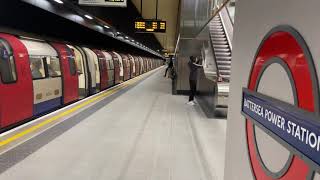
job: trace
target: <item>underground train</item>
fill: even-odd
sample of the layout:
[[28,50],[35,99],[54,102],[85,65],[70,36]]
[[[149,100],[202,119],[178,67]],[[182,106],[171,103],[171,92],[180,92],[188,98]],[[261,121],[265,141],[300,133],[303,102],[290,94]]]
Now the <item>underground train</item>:
[[145,73],[162,65],[161,60],[110,51],[95,49],[73,45],[54,42],[50,42],[28,38],[15,36],[10,34],[0,33],[0,130],[2,131],[27,121],[35,117],[104,90],[110,87]]

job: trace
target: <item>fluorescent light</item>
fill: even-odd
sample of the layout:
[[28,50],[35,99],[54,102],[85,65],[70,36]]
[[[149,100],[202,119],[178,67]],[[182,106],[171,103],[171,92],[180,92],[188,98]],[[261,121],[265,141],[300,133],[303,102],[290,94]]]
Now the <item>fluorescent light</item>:
[[85,15],[85,17],[91,20],[94,18],[89,15]]
[[64,3],[60,0],[53,0],[56,2],[60,4],[62,4]]
[[133,38],[131,41],[134,42]]
[[128,39],[128,36],[125,36],[126,39]]
[[105,25],[103,26],[106,28],[111,28],[109,26]]

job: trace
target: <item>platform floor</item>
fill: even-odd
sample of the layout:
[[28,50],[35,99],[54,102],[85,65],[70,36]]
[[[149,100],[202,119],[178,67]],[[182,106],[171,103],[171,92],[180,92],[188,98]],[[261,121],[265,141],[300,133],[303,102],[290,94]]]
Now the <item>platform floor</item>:
[[[200,180],[223,179],[226,125],[226,119],[207,119],[199,106],[186,106],[187,96],[171,96],[171,80],[163,77],[164,69],[162,68],[134,87],[123,93],[90,115],[85,116],[82,121],[67,129],[60,135],[51,140],[5,171],[0,176],[0,180],[19,180],[23,179],[38,180]],[[52,128],[46,131],[53,131]],[[19,156],[19,151],[15,152]]]

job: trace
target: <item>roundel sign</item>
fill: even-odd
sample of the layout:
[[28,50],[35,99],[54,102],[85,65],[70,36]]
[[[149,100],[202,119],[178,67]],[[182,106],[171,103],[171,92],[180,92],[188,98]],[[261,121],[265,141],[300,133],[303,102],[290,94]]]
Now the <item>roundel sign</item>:
[[[314,171],[319,170],[320,160],[320,129],[319,106],[319,90],[317,76],[312,57],[304,40],[293,28],[286,26],[280,26],[271,30],[265,37],[258,50],[252,66],[248,84],[248,87],[243,89],[242,108],[242,113],[246,118],[247,145],[252,172],[256,179],[279,179],[283,180],[302,179],[312,179],[314,175]],[[277,73],[281,68],[284,73],[288,82],[283,82],[290,84],[290,88],[286,89],[281,89],[292,95],[293,99],[291,104],[259,92],[259,87],[266,86],[263,79],[271,67],[278,67]],[[259,142],[257,127],[267,135],[273,139],[283,147],[288,153],[283,163],[279,163],[282,167],[270,168],[270,163],[266,162],[264,156],[269,153],[263,152],[263,147]],[[273,152],[269,156],[279,152],[275,148]],[[273,79],[278,78],[273,76]]]

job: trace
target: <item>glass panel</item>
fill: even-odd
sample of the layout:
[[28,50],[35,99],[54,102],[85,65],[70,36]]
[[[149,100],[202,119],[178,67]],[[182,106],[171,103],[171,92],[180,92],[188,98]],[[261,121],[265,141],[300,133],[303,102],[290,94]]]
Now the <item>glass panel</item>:
[[[37,56],[30,56],[30,67],[33,79],[40,79],[45,78],[45,71],[43,57]],[[45,60],[45,57],[44,58]]]
[[108,69],[110,69],[110,65],[108,60],[105,60],[107,68]]
[[83,74],[83,68],[81,67],[83,67],[82,63],[82,59],[81,54],[80,54],[76,52],[74,52],[75,56],[75,61],[77,69],[79,75],[82,74]]
[[101,58],[99,58],[99,59],[98,63],[99,61],[100,71],[105,70],[106,67],[104,66],[103,61],[105,61],[105,59]]
[[56,77],[61,76],[60,60],[56,57],[48,57],[46,58],[47,60],[48,73],[49,77]]
[[232,0],[228,3],[227,7],[230,18],[232,22],[233,23],[234,23],[235,9],[236,0]]
[[110,65],[110,69],[114,69],[114,64],[113,60],[109,60]]
[[71,76],[72,75],[76,75],[77,71],[77,65],[76,67],[75,56],[74,58],[72,51],[71,53],[70,47],[69,49],[67,46],[66,51],[68,55],[67,57],[68,59],[70,71]]
[[1,39],[0,40],[0,70],[1,78],[3,83],[11,83],[16,81],[17,79],[16,71],[15,66],[15,62],[12,51],[10,46],[5,40]]

